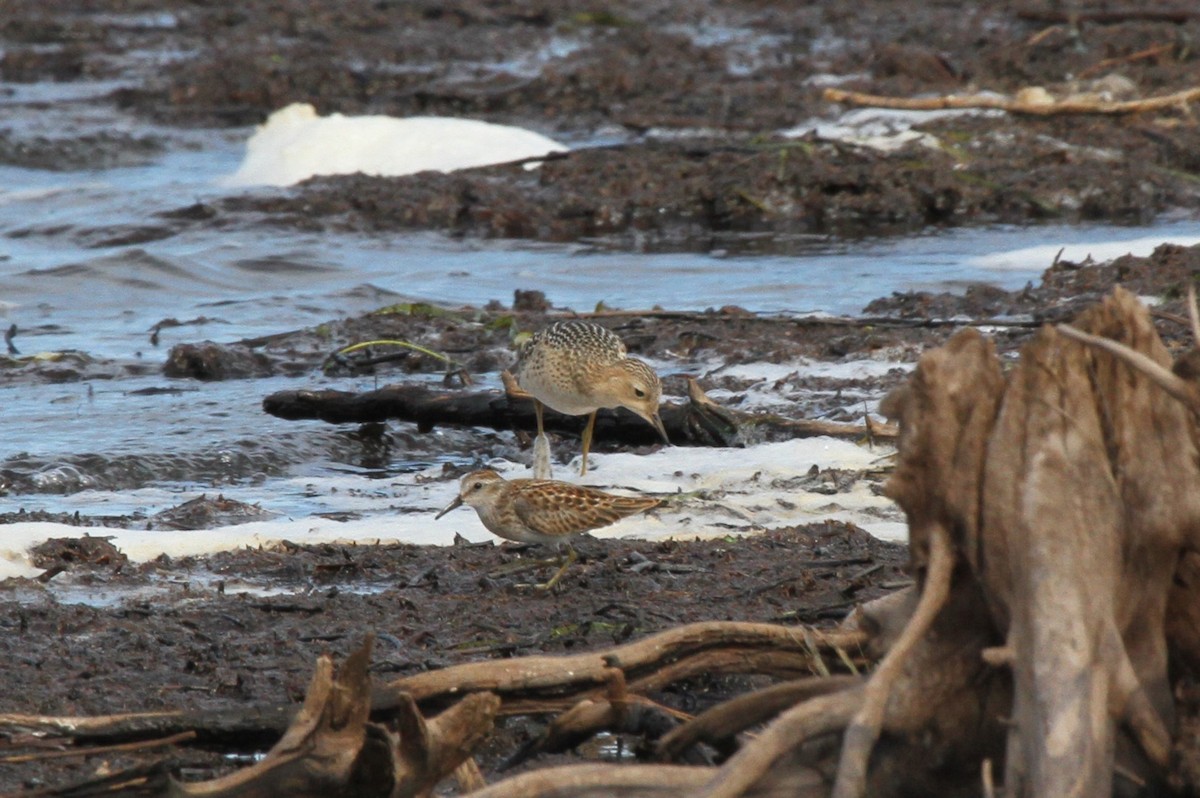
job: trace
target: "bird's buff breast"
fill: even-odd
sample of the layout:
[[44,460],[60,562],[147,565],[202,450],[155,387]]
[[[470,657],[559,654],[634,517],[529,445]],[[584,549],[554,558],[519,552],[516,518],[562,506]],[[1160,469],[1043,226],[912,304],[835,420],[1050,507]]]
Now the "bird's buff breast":
[[[581,392],[569,393],[564,392],[561,386],[553,381],[543,379],[537,374],[523,374],[519,381],[522,388],[535,396],[546,406],[562,414],[575,416],[588,414],[602,407],[613,407],[617,405],[605,403],[602,397],[591,394],[585,398]],[[573,385],[573,390],[579,390]]]
[[556,543],[558,538],[541,534],[527,527],[513,514],[502,510],[480,507],[478,511],[480,519],[484,526],[498,537],[515,542],[530,543]]

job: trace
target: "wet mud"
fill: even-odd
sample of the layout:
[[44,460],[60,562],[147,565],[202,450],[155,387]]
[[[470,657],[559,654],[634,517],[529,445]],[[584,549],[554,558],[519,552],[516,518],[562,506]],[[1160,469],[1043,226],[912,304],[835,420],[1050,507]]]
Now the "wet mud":
[[[233,709],[300,701],[319,653],[330,652],[340,661],[370,633],[378,635],[371,674],[378,681],[476,659],[576,652],[615,645],[686,622],[722,619],[832,625],[858,603],[908,583],[906,547],[877,540],[850,525],[829,522],[745,538],[658,542],[579,539],[580,558],[553,595],[527,587],[552,575],[553,567],[518,568],[549,554],[535,547],[481,544],[437,548],[416,546],[293,546],[130,564],[98,538],[50,540],[38,550],[39,565],[52,580],[70,580],[81,591],[155,589],[155,596],[102,607],[58,602],[52,588],[38,581],[6,585],[0,628],[9,649],[0,678],[0,711],[55,715],[98,715],[126,711]],[[163,758],[161,750],[141,753],[47,759],[0,769],[0,792],[68,783],[93,775],[97,767],[119,768]],[[698,679],[653,698],[687,712],[696,712],[751,684],[746,678]],[[188,778],[212,778],[236,765],[224,749],[201,746],[177,750],[170,755]],[[480,757],[489,772],[541,728],[531,718],[505,722]],[[237,754],[267,749],[272,740],[257,740],[237,750]],[[22,748],[28,741],[12,740],[8,747]]]
[[[373,230],[433,229],[456,235],[556,241],[589,240],[601,246],[640,250],[737,248],[788,251],[797,235],[874,235],[911,232],[930,226],[1051,221],[1147,222],[1163,212],[1198,207],[1200,130],[1181,109],[1120,116],[953,116],[916,126],[931,138],[886,151],[804,133],[804,127],[847,111],[821,98],[825,85],[898,97],[983,91],[1011,94],[1038,85],[1060,97],[1083,94],[1120,100],[1178,91],[1194,85],[1200,19],[1194,14],[1102,22],[1043,19],[1030,4],[866,2],[849,9],[838,3],[606,3],[382,4],[353,0],[324,5],[256,0],[233,7],[110,1],[85,14],[66,1],[13,0],[0,32],[6,44],[0,72],[13,81],[107,79],[124,83],[102,100],[166,125],[227,127],[261,123],[269,113],[291,102],[312,102],[322,114],[462,115],[531,127],[573,144],[577,150],[536,170],[497,167],[384,179],[353,176],[315,179],[291,191],[224,199],[198,218],[168,213],[132,236],[165,237],[197,225]],[[0,160],[39,166],[54,158],[77,159],[78,142],[0,137]],[[143,159],[153,141],[112,135],[87,144],[93,163]]]

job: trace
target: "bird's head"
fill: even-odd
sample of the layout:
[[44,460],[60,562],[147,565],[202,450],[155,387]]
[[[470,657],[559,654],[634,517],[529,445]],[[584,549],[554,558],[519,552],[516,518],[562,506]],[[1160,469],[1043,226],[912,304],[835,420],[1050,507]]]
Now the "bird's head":
[[435,520],[439,519],[444,515],[454,509],[465,504],[472,507],[478,507],[485,504],[491,500],[499,486],[503,484],[504,480],[496,471],[489,469],[484,469],[468,473],[460,480],[460,494],[435,516]]
[[605,392],[610,403],[605,406],[619,406],[624,407],[637,414],[653,426],[665,442],[670,442],[659,414],[659,407],[661,396],[661,383],[657,374],[643,361],[632,358],[624,358],[612,367],[604,383]]

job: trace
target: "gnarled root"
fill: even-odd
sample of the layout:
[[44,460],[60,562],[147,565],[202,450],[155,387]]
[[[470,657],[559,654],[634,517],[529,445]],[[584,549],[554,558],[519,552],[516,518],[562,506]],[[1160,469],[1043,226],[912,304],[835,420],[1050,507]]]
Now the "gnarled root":
[[743,749],[722,767],[713,781],[697,794],[700,798],[737,798],[748,793],[784,755],[806,741],[812,740],[823,735],[841,732],[861,710],[865,696],[864,687],[858,686],[851,689],[815,698],[801,704],[780,715],[754,742]]
[[939,525],[930,531],[928,567],[921,596],[915,612],[898,640],[885,657],[866,684],[861,707],[846,731],[832,798],[858,798],[865,790],[867,779],[867,764],[873,747],[880,734],[891,693],[912,651],[928,631],[947,600],[955,559],[948,533]]
[[712,775],[711,769],[684,766],[591,764],[556,767],[529,772],[494,784],[480,791],[470,793],[471,798],[605,798],[618,795],[622,798],[679,798],[691,794]]
[[734,698],[715,706],[688,722],[678,727],[661,739],[657,749],[658,759],[665,761],[675,761],[694,745],[702,742],[722,747],[721,743],[752,726],[765,722],[791,707],[818,696],[839,692],[860,684],[862,680],[856,676],[832,676],[823,678],[813,677],[781,683]]
[[259,763],[221,778],[200,783],[170,783],[171,796],[215,798],[255,798],[262,796],[324,797],[335,793],[386,797],[423,794],[456,769],[491,730],[500,699],[487,693],[474,694],[427,723],[409,697],[398,714],[398,737],[381,726],[367,722],[370,709],[370,682],[367,669],[373,640],[369,637],[364,646],[350,656],[336,678],[330,657],[320,657],[304,703],[287,732]]

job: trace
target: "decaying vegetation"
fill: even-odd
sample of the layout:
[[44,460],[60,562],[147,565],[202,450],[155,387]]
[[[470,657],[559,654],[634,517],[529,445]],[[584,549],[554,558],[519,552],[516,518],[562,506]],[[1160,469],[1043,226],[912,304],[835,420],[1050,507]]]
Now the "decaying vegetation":
[[[352,657],[335,680],[329,660],[320,662],[304,707],[266,760],[217,782],[184,785],[144,779],[137,790],[185,795],[422,795],[454,771],[460,791],[479,796],[862,796],[913,795],[1097,796],[1166,788],[1176,712],[1172,681],[1200,667],[1195,538],[1200,531],[1200,460],[1193,351],[1174,366],[1147,313],[1133,295],[1119,289],[1068,327],[1043,327],[1006,374],[989,340],[970,328],[924,356],[908,384],[888,397],[883,410],[900,421],[899,457],[887,491],[907,513],[915,586],[860,607],[836,633],[761,624],[704,624],[682,627],[608,651],[478,662],[406,677],[371,691],[365,670],[370,645]],[[470,755],[504,713],[552,715],[548,731],[518,758],[571,746],[601,730],[638,731],[657,740],[657,763],[570,766],[535,770],[484,786]],[[674,681],[712,672],[768,674],[784,680],[687,720],[646,698],[646,693]],[[4,723],[55,728],[55,719],[9,718]],[[71,793],[112,795],[111,779]],[[160,734],[180,732],[179,717],[155,727]]]

